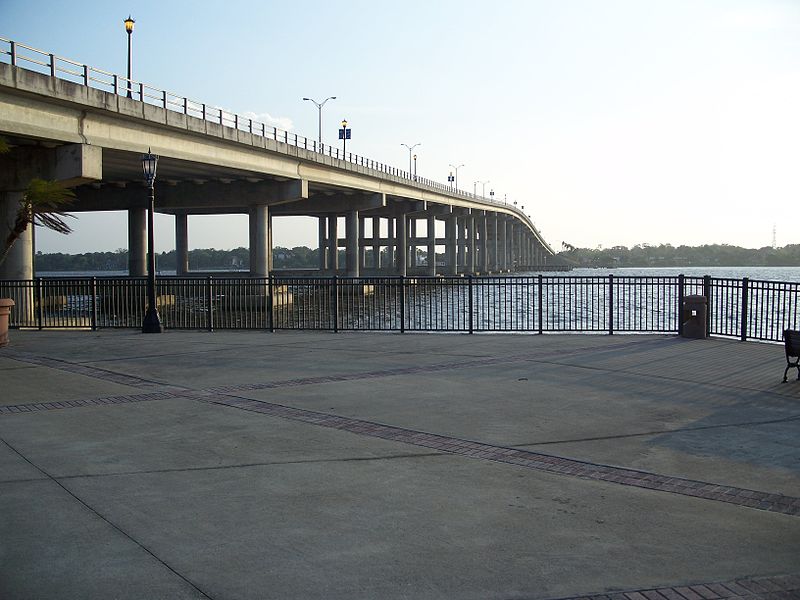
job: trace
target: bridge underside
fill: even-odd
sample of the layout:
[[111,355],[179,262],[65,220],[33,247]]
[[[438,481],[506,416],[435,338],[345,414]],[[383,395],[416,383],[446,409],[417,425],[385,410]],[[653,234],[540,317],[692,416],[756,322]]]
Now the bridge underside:
[[[272,230],[273,216],[310,216],[318,219],[319,273],[348,275],[430,275],[483,274],[535,269],[546,264],[548,252],[519,220],[500,212],[421,201],[400,196],[232,168],[166,157],[159,159],[155,191],[155,211],[174,215],[178,275],[189,273],[188,215],[247,214],[249,219],[250,274],[261,277],[272,271]],[[140,154],[82,144],[62,144],[20,137],[9,138],[10,152],[0,157],[0,229],[11,225],[24,188],[33,177],[58,180],[77,195],[69,210],[73,213],[93,211],[128,211],[129,274],[136,277],[146,274],[146,208],[149,194],[142,180]],[[33,275],[33,235],[27,230],[0,269],[0,279],[31,279]],[[340,226],[340,217],[344,218],[344,232]]]

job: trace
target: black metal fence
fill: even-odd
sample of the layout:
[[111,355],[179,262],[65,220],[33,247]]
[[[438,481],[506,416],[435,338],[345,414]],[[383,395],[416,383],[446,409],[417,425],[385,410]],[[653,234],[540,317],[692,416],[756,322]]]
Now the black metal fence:
[[[498,332],[680,333],[681,308],[685,295],[704,295],[707,299],[707,334],[765,341],[781,341],[784,328],[800,329],[800,283],[696,277],[561,276],[542,275],[534,276],[454,277],[284,277],[252,278],[226,277],[162,277],[157,279],[157,307],[165,329],[237,329],[363,331]],[[93,278],[40,278],[30,281],[0,281],[0,296],[15,299],[10,325],[15,328],[62,329],[141,328],[146,302],[145,278]]]

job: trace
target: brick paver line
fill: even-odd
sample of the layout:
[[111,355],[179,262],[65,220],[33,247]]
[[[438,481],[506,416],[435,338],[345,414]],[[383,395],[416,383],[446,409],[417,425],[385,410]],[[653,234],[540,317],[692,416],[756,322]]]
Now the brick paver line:
[[800,575],[784,575],[780,576],[745,578],[730,581],[661,588],[576,596],[559,598],[554,600],[709,600],[781,600],[800,599]]

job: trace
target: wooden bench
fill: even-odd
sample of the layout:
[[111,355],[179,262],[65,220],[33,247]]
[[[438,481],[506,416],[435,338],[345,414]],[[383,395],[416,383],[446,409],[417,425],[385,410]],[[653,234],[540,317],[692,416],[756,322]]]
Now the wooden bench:
[[[798,369],[798,380],[800,380],[800,331],[787,329],[783,333],[787,365],[784,373],[783,382],[787,382],[787,376],[789,369],[793,367]],[[794,357],[794,361],[790,360]]]

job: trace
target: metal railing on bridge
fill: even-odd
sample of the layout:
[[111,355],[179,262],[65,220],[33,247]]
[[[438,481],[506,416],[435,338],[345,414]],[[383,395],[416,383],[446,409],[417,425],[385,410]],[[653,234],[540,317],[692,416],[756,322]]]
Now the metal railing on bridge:
[[404,180],[408,183],[467,199],[502,207],[512,211],[542,237],[526,214],[515,206],[480,195],[470,193],[369,158],[341,150],[333,145],[320,143],[316,140],[266,124],[245,116],[168,91],[116,74],[68,59],[0,36],[0,61],[16,66],[120,96],[126,96],[147,104],[207,121],[346,162]]
[[[779,342],[784,328],[800,329],[800,283],[726,279],[706,277],[558,276],[541,274],[530,276],[446,277],[380,277],[358,278],[326,277],[158,277],[157,282],[157,307],[166,329],[228,329],[427,332],[606,333],[679,333],[682,298],[697,294],[708,297],[707,332],[712,335]],[[0,281],[0,296],[15,299],[10,326],[18,328],[56,329],[140,328],[146,308],[146,280],[142,278],[41,278],[30,281]]]

